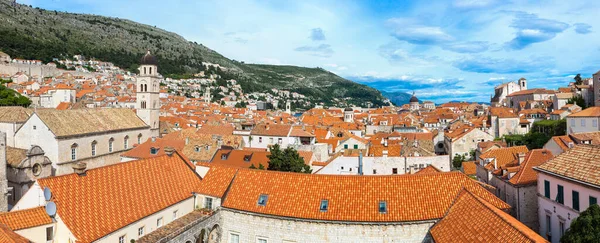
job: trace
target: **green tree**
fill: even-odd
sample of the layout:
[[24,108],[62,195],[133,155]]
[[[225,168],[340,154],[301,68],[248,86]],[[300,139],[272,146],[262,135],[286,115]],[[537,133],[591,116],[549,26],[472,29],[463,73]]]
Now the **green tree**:
[[271,147],[270,155],[266,156],[269,158],[269,164],[267,170],[282,171],[289,172],[312,173],[310,166],[306,165],[303,159],[294,148],[289,147],[283,150],[282,151],[278,144],[276,144]]
[[453,165],[456,169],[458,169],[462,166],[462,162],[465,162],[466,160],[466,156],[461,154],[456,154],[458,155],[455,155],[452,161]]
[[569,99],[568,98],[567,104],[576,104],[582,108],[583,109],[587,108],[586,102],[585,101],[581,95],[576,95]]
[[4,86],[4,85],[0,84],[0,106],[20,106],[27,107],[31,104],[31,100],[15,91]]
[[570,226],[562,237],[561,236],[560,242],[567,243],[586,243],[599,242],[600,236],[600,208],[598,204],[594,204],[580,214],[576,219],[572,221]]
[[582,83],[582,79],[580,74],[577,74],[574,78],[576,86],[577,85],[581,85]]

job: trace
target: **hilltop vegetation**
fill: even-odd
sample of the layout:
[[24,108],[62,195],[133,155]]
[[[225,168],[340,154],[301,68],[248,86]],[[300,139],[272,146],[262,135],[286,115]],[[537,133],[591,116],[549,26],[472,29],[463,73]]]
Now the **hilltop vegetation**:
[[49,11],[20,4],[14,4],[8,0],[0,0],[0,49],[15,58],[36,59],[49,62],[56,57],[68,58],[78,54],[109,62],[134,72],[138,66],[139,58],[149,49],[159,60],[159,68],[163,75],[171,77],[185,77],[206,69],[201,62],[207,62],[221,65],[223,77],[237,79],[245,92],[262,91],[274,88],[294,91],[305,95],[315,102],[324,102],[327,106],[345,103],[366,106],[366,102],[378,106],[383,105],[384,97],[375,89],[347,80],[320,68],[306,68],[302,67],[248,64],[229,59],[200,44],[188,41],[176,34],[154,27],[119,18],[112,18],[94,15]]

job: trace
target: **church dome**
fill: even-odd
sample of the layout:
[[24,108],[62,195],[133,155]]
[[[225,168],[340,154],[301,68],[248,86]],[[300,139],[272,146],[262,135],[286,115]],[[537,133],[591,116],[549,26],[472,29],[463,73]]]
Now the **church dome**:
[[150,51],[148,51],[141,59],[140,64],[143,65],[158,65],[158,63],[157,58],[150,54]]
[[418,98],[414,95],[414,92],[413,95],[410,99],[411,104],[413,102],[419,102]]

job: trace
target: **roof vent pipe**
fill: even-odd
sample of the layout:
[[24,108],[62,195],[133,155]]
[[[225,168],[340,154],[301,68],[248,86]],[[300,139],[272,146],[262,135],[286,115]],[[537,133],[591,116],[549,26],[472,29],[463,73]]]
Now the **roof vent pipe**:
[[359,151],[359,160],[358,173],[359,175],[363,175],[363,156],[362,151]]

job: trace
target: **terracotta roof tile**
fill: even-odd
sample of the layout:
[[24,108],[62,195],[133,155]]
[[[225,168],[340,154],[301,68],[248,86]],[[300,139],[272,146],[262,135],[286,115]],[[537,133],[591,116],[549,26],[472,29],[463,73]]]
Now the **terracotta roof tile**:
[[505,212],[473,193],[468,190],[462,190],[458,195],[456,200],[447,212],[445,216],[431,228],[430,232],[434,241],[439,243],[450,242],[547,242],[546,240],[523,224]]
[[[497,207],[507,210],[510,206],[503,202],[470,178],[459,172],[435,173],[416,175],[360,176],[321,175],[265,171],[259,170],[240,169],[235,177],[222,207],[264,214],[296,218],[339,221],[382,222],[415,221],[437,219],[442,218],[458,194],[463,188],[467,188]],[[327,212],[320,212],[319,206],[322,199],[329,199],[329,208]],[[377,209],[380,200],[387,201],[387,213],[380,213]],[[266,207],[257,205],[258,197],[263,194],[268,196]]]
[[[497,169],[506,165],[516,160],[518,157],[517,155],[520,153],[526,153],[529,151],[526,146],[514,146],[516,147],[501,148],[490,150],[479,156],[481,159],[494,158],[496,161]],[[494,165],[494,163],[489,163],[488,166],[492,166],[486,169],[491,169]]]
[[290,132],[292,127],[291,125],[279,124],[259,124],[254,127],[250,135],[276,136],[283,137],[287,137]]
[[10,228],[5,225],[1,223],[0,224],[0,243],[30,243],[30,241],[11,230]]
[[199,187],[201,180],[192,167],[179,154],[175,153],[171,156],[164,156],[122,163],[88,170],[85,176],[71,174],[37,180],[41,187],[49,187],[53,193],[53,201],[57,204],[58,214],[79,242],[92,242],[108,234],[181,201],[191,197],[193,192]]
[[535,149],[528,152],[524,160],[518,168],[518,172],[508,181],[514,185],[526,185],[538,182],[537,181],[537,172],[533,170],[533,167],[539,166],[547,161],[553,157],[552,153],[548,150],[544,149]]
[[20,210],[8,212],[0,213],[0,224],[4,224],[13,230],[20,230],[43,225],[52,224],[53,222],[46,212],[44,207],[36,207],[30,209]]
[[590,107],[585,109],[585,110],[568,115],[567,117],[600,117],[600,107],[593,106],[595,107]]
[[206,195],[222,198],[226,191],[229,187],[231,183],[239,169],[239,168],[224,166],[214,165],[210,165],[209,170],[203,179],[201,183],[197,188],[195,192]]
[[476,173],[476,165],[474,161],[469,161],[467,162],[462,162],[462,170],[464,174],[469,175],[475,175]]

